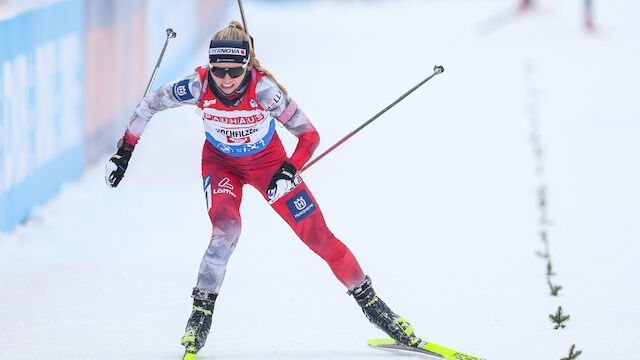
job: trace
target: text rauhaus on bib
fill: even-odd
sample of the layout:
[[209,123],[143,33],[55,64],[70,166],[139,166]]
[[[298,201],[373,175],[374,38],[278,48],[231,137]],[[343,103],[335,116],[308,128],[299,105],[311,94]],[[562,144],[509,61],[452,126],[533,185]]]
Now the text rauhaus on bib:
[[226,110],[213,107],[204,108],[202,113],[207,140],[220,151],[231,156],[243,156],[255,153],[263,149],[269,142],[275,131],[275,124],[274,120],[268,112],[260,108],[253,108],[245,110]]

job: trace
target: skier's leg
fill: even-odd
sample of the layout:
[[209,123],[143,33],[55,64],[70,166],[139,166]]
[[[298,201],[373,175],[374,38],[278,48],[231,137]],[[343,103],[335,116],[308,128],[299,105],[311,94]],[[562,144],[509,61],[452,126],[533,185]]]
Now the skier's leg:
[[[421,345],[421,340],[414,335],[412,326],[405,320],[393,312],[377,295],[371,286],[370,278],[365,277],[357,261],[349,249],[332,234],[327,227],[318,205],[305,183],[301,181],[299,185],[275,201],[272,205],[274,209],[292,228],[303,242],[324,259],[341,282],[349,289],[348,294],[353,296],[369,321],[400,343],[415,346]],[[250,183],[259,190],[267,200],[266,189],[270,181],[270,177],[281,163],[276,161],[275,167],[263,167],[260,173],[254,174],[254,181]]]
[[291,191],[271,205],[289,224],[300,238],[315,252],[327,262],[338,279],[349,289],[348,294],[353,295],[365,315],[372,323],[398,342],[409,345],[420,345],[421,340],[415,337],[412,326],[404,319],[393,312],[377,295],[371,285],[371,280],[363,274],[357,261],[348,248],[331,233],[326,226],[321,212],[307,186],[303,182]]
[[202,290],[218,293],[225,275],[227,263],[237,243],[241,230],[241,219],[239,211],[241,200],[243,183],[234,175],[224,170],[206,171],[203,165],[203,175],[205,195],[209,214],[212,224],[212,235],[210,243],[202,259],[198,275],[196,288]]
[[[357,260],[351,252],[327,227],[321,211],[303,180],[297,187],[272,204],[272,208],[288,223],[302,241],[313,251],[325,260],[335,275],[348,289],[352,289],[359,285],[366,278]],[[266,184],[265,189],[257,188],[264,196],[266,189]]]
[[185,358],[194,357],[205,344],[211,325],[215,301],[225,275],[227,262],[234,249],[240,234],[241,224],[239,209],[242,193],[242,183],[237,177],[212,163],[203,162],[203,183],[208,211],[212,224],[212,235],[210,243],[203,257],[198,274],[197,284],[192,293],[193,301],[193,308],[181,342],[185,347],[186,351]]

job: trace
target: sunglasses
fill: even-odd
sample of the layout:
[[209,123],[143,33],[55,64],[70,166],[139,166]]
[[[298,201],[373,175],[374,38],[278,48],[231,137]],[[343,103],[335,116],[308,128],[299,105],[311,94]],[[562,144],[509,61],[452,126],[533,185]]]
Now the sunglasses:
[[236,78],[242,75],[245,71],[245,67],[228,68],[212,67],[211,66],[211,71],[214,76],[218,78],[224,78],[227,73],[231,78]]

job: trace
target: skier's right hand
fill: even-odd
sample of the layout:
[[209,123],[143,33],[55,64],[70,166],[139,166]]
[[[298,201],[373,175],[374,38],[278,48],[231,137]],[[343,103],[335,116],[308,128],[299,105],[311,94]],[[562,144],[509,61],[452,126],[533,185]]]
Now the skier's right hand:
[[110,159],[105,168],[105,180],[108,186],[112,188],[116,188],[122,179],[127,168],[135,145],[129,143],[123,138],[119,141],[117,152]]
[[297,169],[289,163],[284,161],[272,177],[271,181],[266,191],[270,204],[272,204],[280,198],[285,195],[302,182],[301,180],[297,175]]

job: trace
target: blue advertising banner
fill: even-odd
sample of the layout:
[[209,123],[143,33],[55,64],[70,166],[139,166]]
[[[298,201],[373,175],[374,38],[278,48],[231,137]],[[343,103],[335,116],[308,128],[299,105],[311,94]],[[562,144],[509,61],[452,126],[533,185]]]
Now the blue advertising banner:
[[0,231],[6,231],[25,220],[33,207],[45,202],[57,193],[62,183],[79,178],[83,169],[83,73],[83,2],[79,0],[70,0],[57,3],[21,14],[14,18],[0,22],[0,34],[4,34],[0,46],[0,149]]
[[52,198],[64,183],[80,177],[86,165],[102,160],[115,149],[118,138],[122,136],[133,110],[140,100],[166,36],[165,29],[171,27],[179,34],[169,46],[152,90],[191,71],[203,63],[189,64],[185,62],[199,48],[203,49],[202,60],[206,61],[206,46],[210,37],[219,28],[232,0],[188,0],[177,2],[170,0],[59,0],[0,22],[0,124],[0,232],[8,231],[27,219],[33,208]]

